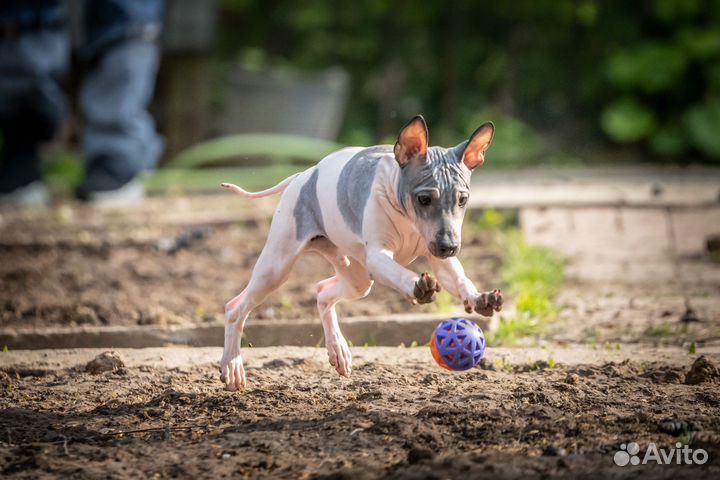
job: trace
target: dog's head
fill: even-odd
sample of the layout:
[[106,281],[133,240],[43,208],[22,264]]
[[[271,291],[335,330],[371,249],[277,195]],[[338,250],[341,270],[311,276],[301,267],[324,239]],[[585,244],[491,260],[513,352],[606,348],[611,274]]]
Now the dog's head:
[[431,254],[441,258],[452,257],[459,252],[461,244],[461,228],[470,192],[470,179],[472,171],[484,163],[484,156],[493,138],[494,126],[491,122],[485,123],[474,132],[469,139],[453,148],[428,147],[428,129],[423,116],[415,116],[401,131],[394,147],[394,155],[401,168],[401,177],[398,194],[400,202],[425,241]]

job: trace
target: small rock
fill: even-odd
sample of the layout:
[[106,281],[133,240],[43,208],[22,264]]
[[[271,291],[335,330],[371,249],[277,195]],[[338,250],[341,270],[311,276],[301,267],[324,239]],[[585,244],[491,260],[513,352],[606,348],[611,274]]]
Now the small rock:
[[549,444],[544,450],[542,455],[544,456],[563,457],[567,455],[567,451],[562,447],[553,444]]
[[433,452],[427,448],[419,447],[414,447],[409,450],[407,459],[409,464],[415,464],[423,460],[433,459]]
[[85,365],[85,371],[94,374],[98,374],[109,371],[115,371],[122,368],[125,366],[124,362],[118,353],[113,351],[105,352],[97,356]]
[[478,365],[481,369],[486,370],[493,371],[497,370],[493,363],[486,358],[482,358],[479,363]]
[[692,365],[685,378],[685,383],[691,385],[695,385],[707,382],[711,382],[719,378],[720,378],[720,372],[715,364],[704,355],[697,358]]
[[573,373],[570,373],[565,377],[564,382],[568,384],[573,385],[577,384],[579,381],[579,376]]
[[699,322],[701,321],[694,309],[687,305],[686,310],[680,319],[680,322],[685,323],[692,323]]
[[651,186],[651,194],[654,196],[659,196],[663,194],[664,192],[664,188],[661,184],[657,183],[653,183]]
[[537,360],[534,364],[534,366],[536,369],[543,370],[549,367],[549,365],[548,361],[542,360]]
[[702,429],[701,425],[694,421],[686,421],[674,419],[658,422],[658,428],[661,432],[676,436],[690,432],[694,432],[701,431]]
[[280,359],[275,359],[264,363],[262,368],[273,369],[286,368],[292,366],[291,362],[285,359],[279,358]]
[[227,453],[223,453],[221,458],[225,460],[230,458],[231,456],[231,454]]

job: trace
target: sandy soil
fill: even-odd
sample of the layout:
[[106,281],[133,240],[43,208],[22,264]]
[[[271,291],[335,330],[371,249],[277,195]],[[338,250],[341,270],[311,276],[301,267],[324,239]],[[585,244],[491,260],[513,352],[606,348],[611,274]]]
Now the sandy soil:
[[[490,349],[485,367],[454,375],[437,367],[425,349],[353,349],[356,360],[352,378],[341,378],[329,368],[323,349],[284,349],[267,356],[259,348],[246,353],[250,389],[233,395],[219,388],[218,351],[186,350],[169,359],[167,352],[144,351],[155,360],[124,358],[125,366],[96,374],[84,371],[84,359],[61,352],[0,353],[0,470],[3,476],[102,478],[172,477],[333,478],[467,478],[578,477],[718,478],[720,474],[720,379],[714,366],[703,373],[699,384],[684,383],[695,355],[688,355],[690,341],[717,364],[720,341],[720,285],[710,282],[681,285],[651,283],[602,285],[567,282],[557,300],[562,312],[543,337],[526,339],[514,350]],[[227,197],[157,198],[135,211],[104,213],[70,204],[35,213],[0,212],[0,328],[95,325],[190,324],[219,321],[223,304],[242,289],[266,237],[268,204],[256,211]],[[256,318],[316,318],[315,283],[332,272],[318,257],[307,256],[297,265],[287,284],[252,315]],[[679,441],[710,452],[708,465],[617,467],[612,460],[620,445],[631,441],[667,448]],[[462,261],[479,286],[498,287],[499,252],[489,233],[466,228]],[[340,306],[341,316],[435,311],[448,305],[411,306],[391,290],[377,286],[367,299]],[[687,304],[699,321],[688,321]],[[720,266],[706,262],[701,268],[717,270]],[[667,351],[650,350],[651,345],[664,345]],[[547,369],[551,358],[559,364]]]
[[[560,362],[551,369],[539,363],[500,363],[500,352],[491,353],[485,368],[463,373],[448,373],[435,366],[425,349],[355,348],[357,366],[351,378],[342,378],[329,369],[321,349],[300,348],[251,353],[248,371],[251,386],[241,394],[219,390],[217,367],[196,356],[171,368],[161,368],[163,350],[152,351],[155,363],[133,362],[123,352],[127,365],[95,375],[84,371],[83,365],[54,367],[36,359],[0,373],[0,471],[7,477],[37,478],[46,475],[81,478],[251,477],[256,478],[457,478],[461,476],[507,478],[546,476],[576,478],[581,475],[610,478],[716,478],[720,471],[720,390],[716,373],[703,376],[704,383],[689,385],[684,383],[694,357],[637,351],[632,361],[612,362],[601,352],[592,363]],[[649,441],[670,449],[678,440],[708,451],[711,460],[703,466],[665,465],[615,466],[612,458],[621,443],[638,442],[644,451]]]

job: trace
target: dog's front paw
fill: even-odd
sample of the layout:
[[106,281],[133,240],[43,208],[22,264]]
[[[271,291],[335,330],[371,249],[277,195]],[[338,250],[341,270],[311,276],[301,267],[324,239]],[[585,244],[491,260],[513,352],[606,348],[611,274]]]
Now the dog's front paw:
[[414,286],[414,299],[419,304],[431,303],[435,300],[437,292],[441,290],[439,283],[430,275],[427,273],[422,273]]
[[493,291],[481,293],[476,296],[474,300],[474,305],[469,301],[465,300],[465,309],[467,313],[471,313],[473,310],[482,315],[490,318],[494,312],[498,312],[501,310],[503,302],[503,296],[500,289],[494,289]]

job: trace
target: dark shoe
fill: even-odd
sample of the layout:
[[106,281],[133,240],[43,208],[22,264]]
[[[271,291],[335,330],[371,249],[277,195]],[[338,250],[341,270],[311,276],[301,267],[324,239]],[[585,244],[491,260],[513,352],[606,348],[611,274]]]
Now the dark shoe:
[[89,163],[84,179],[76,189],[75,193],[77,198],[100,206],[121,207],[137,204],[144,198],[144,187],[138,178],[119,168],[114,168],[112,162],[103,157]]
[[0,158],[0,195],[11,193],[34,182],[41,180],[41,175],[39,166],[38,147],[35,145],[14,145],[6,144],[2,153],[2,158]]
[[36,145],[6,145],[0,160],[0,206],[27,207],[45,206],[49,200],[49,194],[42,182],[39,166],[39,162]]

